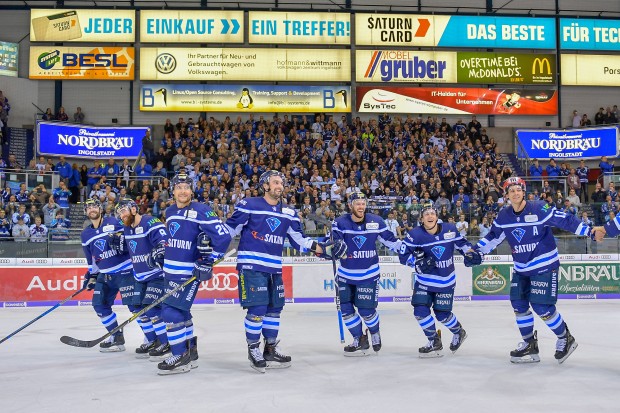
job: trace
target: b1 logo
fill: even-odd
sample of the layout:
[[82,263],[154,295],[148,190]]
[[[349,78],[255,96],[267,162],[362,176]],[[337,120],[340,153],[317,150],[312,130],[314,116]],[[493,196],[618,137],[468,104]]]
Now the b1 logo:
[[348,106],[348,94],[347,90],[343,89],[335,92],[332,90],[323,90],[323,107],[326,109],[346,109]]
[[199,290],[212,291],[237,291],[238,283],[238,273],[214,273],[213,277],[205,285],[204,282]]

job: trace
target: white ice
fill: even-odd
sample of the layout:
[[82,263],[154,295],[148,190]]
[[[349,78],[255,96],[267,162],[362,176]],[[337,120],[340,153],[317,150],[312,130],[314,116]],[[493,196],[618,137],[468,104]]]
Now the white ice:
[[[193,311],[196,332],[199,339],[200,367],[189,373],[162,377],[156,375],[156,363],[135,359],[133,352],[143,339],[135,322],[126,329],[127,352],[103,354],[97,350],[69,347],[59,342],[59,336],[68,335],[82,339],[94,339],[106,333],[90,307],[64,307],[51,313],[0,346],[0,412],[149,412],[321,412],[498,412],[559,412],[563,413],[616,412],[620,410],[619,301],[561,301],[558,306],[580,346],[562,366],[553,357],[556,339],[543,323],[536,319],[542,360],[539,364],[511,365],[508,354],[521,340],[508,302],[457,302],[455,312],[470,336],[455,355],[446,350],[452,335],[443,327],[444,358],[419,360],[416,349],[426,341],[407,303],[380,303],[383,348],[379,355],[362,358],[344,358],[339,340],[335,306],[325,304],[290,304],[285,307],[281,327],[281,348],[293,358],[292,368],[259,374],[249,367],[243,327],[244,312],[237,306],[196,306]],[[1,338],[43,312],[45,308],[0,309]],[[115,307],[121,321],[130,316],[124,307]]]

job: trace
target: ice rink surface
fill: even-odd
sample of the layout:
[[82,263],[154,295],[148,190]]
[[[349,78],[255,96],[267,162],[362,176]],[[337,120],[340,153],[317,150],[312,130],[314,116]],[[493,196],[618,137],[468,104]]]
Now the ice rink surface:
[[[447,350],[452,335],[443,327],[444,358],[419,360],[417,351],[426,341],[408,303],[380,303],[383,348],[378,356],[344,358],[339,340],[335,306],[331,304],[288,304],[283,313],[280,336],[282,350],[293,357],[292,367],[259,374],[249,367],[243,327],[244,312],[236,305],[196,306],[193,312],[200,353],[199,368],[185,374],[161,377],[156,375],[156,363],[134,358],[133,350],[142,342],[142,334],[134,322],[125,329],[127,352],[103,354],[96,349],[71,348],[59,342],[59,336],[67,335],[90,341],[106,333],[91,307],[65,307],[54,311],[0,346],[0,412],[173,412],[313,412],[317,413],[370,411],[375,412],[546,412],[544,413],[620,412],[620,300],[580,301],[567,300],[559,302],[559,308],[579,344],[578,348],[563,365],[554,360],[555,337],[537,317],[541,360],[539,364],[511,365],[508,354],[520,340],[509,302],[455,302],[455,312],[468,332],[468,338],[456,355]],[[0,338],[5,336],[44,311],[44,307],[21,309],[0,309]],[[130,315],[125,307],[115,307],[121,321]]]

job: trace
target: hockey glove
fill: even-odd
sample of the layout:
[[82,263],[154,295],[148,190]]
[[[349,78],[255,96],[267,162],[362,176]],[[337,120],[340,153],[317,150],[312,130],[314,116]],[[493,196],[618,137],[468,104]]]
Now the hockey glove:
[[110,248],[115,251],[118,255],[120,255],[124,254],[126,250],[125,237],[122,233],[115,233],[110,236],[109,245],[110,243]]
[[155,247],[147,257],[147,262],[146,260],[147,265],[151,268],[156,268],[163,269],[164,264],[165,244],[161,243],[155,246]]
[[96,284],[99,273],[94,273],[86,272],[84,276],[84,278],[82,288],[84,288],[90,291],[94,289]]
[[211,240],[209,236],[203,232],[198,235],[196,243],[198,252],[201,259],[206,260],[210,259],[213,252],[213,248],[211,246]]
[[212,278],[213,274],[213,261],[209,259],[206,260],[202,259],[198,259],[194,264],[194,268],[192,274],[199,282],[207,281]]
[[413,255],[415,260],[413,268],[416,273],[421,274],[427,274],[433,271],[436,267],[436,260],[431,256],[425,254],[422,249],[415,250]]
[[322,247],[323,253],[321,256],[330,259],[341,259],[346,258],[347,248],[346,243],[342,240],[337,240],[333,241],[329,241],[322,243],[317,244]]
[[483,259],[483,254],[478,251],[472,249],[465,253],[464,256],[464,265],[467,267],[472,267],[481,264]]

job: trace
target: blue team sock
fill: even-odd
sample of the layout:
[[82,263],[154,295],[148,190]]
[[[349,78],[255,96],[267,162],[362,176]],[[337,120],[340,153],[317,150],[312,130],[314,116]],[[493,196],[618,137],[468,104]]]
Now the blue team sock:
[[564,337],[566,333],[566,325],[562,317],[559,312],[555,311],[553,314],[548,317],[543,318],[543,320],[548,327],[560,338]]
[[380,323],[379,316],[378,312],[374,311],[372,314],[368,315],[364,315],[363,318],[364,322],[371,334],[377,333],[379,331]]
[[259,342],[263,324],[263,317],[261,316],[251,314],[247,314],[244,321],[246,334],[246,339],[249,344]]
[[188,341],[192,339],[194,335],[193,333],[194,331],[193,321],[191,319],[185,321],[185,328],[186,340],[188,340]]
[[104,327],[109,331],[111,331],[117,327],[118,327],[117,317],[115,313],[113,312],[109,314],[104,316],[100,316],[100,319]]
[[458,334],[461,329],[461,325],[458,321],[457,317],[452,313],[450,313],[448,317],[444,319],[440,320],[440,322],[454,334]]
[[528,310],[526,313],[515,313],[517,325],[524,341],[526,341],[533,337],[534,325],[534,318],[532,312]]
[[162,319],[160,317],[156,316],[151,319],[153,327],[154,330],[161,344],[165,344],[169,342],[168,341],[166,330],[166,326]]
[[136,320],[138,324],[142,330],[147,340],[151,343],[157,338],[157,336],[154,329],[150,319],[147,316],[143,315]]
[[343,320],[348,330],[349,330],[353,337],[361,337],[363,333],[362,330],[362,318],[356,313],[354,313],[346,316],[343,316]]
[[416,318],[420,326],[423,330],[424,333],[429,340],[433,339],[436,333],[435,321],[431,314],[426,317],[421,319]]
[[182,323],[170,324],[167,325],[167,335],[169,344],[173,355],[182,355],[186,350],[186,331],[185,327],[184,322],[180,322]]
[[263,318],[262,333],[265,338],[267,343],[272,344],[276,342],[279,331],[280,321],[280,314],[266,314]]

